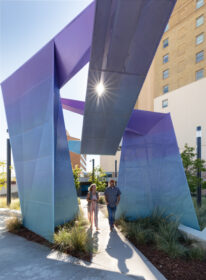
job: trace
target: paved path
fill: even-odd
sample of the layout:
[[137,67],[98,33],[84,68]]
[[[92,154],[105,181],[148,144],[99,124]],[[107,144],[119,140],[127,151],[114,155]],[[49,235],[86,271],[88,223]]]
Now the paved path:
[[[94,256],[92,263],[88,263],[58,252],[36,243],[28,241],[18,236],[8,233],[5,228],[5,221],[8,217],[8,212],[0,208],[0,280],[22,280],[26,279],[33,280],[52,280],[56,279],[67,280],[102,280],[151,280],[156,279],[161,280],[165,279],[148,261],[140,252],[137,253],[133,247],[118,233],[110,235],[108,231],[107,220],[100,212],[100,221],[101,232],[98,234],[94,232],[98,246],[99,253]],[[82,203],[84,211],[86,211],[85,199]]]
[[[93,258],[92,262],[97,265],[104,267],[104,269],[118,272],[122,274],[137,277],[137,279],[154,280],[167,280],[151,263],[139,250],[137,250],[122,234],[116,227],[114,232],[110,232],[108,220],[101,210],[99,213],[99,225],[100,231],[96,232],[93,228],[93,235],[96,240],[98,252]],[[85,215],[87,215],[87,203],[85,199],[81,199],[81,205],[84,211]]]

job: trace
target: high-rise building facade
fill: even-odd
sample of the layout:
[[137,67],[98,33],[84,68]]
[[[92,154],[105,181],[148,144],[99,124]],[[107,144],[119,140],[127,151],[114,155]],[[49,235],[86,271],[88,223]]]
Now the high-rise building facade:
[[175,90],[202,78],[206,76],[206,3],[205,5],[206,0],[177,0],[177,3],[172,14],[159,46],[139,97],[135,108],[146,110],[154,110],[154,98]]

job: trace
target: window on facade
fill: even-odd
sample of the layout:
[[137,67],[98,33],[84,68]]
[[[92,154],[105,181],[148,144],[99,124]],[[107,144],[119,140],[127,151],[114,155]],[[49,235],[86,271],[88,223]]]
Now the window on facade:
[[168,23],[164,31],[165,32],[167,32],[169,29],[169,23]]
[[197,27],[201,26],[204,22],[204,16],[202,15],[196,19],[196,27]]
[[199,69],[201,70],[196,71],[196,80],[198,80],[204,77],[204,69]]
[[197,53],[196,56],[196,63],[197,63],[203,60],[204,58],[204,51],[201,51]]
[[168,38],[164,40],[163,41],[163,48],[165,48],[169,46],[169,39]]
[[204,0],[196,0],[196,9],[198,9],[204,5]]
[[163,56],[163,64],[167,63],[169,60],[169,54],[167,54]]
[[168,107],[168,99],[164,99],[166,100],[162,100],[162,108],[164,108]]
[[196,37],[196,45],[198,45],[204,41],[204,33],[202,33],[197,36]]
[[163,85],[163,92],[164,94],[169,92],[169,85],[165,85],[164,87]]
[[169,69],[168,69],[164,71],[163,72],[163,79],[165,79],[169,77]]

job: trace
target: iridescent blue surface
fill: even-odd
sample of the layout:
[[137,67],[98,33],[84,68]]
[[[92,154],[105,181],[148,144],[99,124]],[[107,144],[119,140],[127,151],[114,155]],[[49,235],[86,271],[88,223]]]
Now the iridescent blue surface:
[[154,210],[158,208],[167,215],[173,215],[173,218],[178,219],[182,224],[199,230],[199,227],[191,196],[181,159],[179,152],[175,135],[171,119],[169,114],[164,114],[135,110],[132,115],[124,135],[122,149],[118,182],[118,186],[122,193],[121,199],[117,213],[118,217],[123,214],[130,219],[134,219],[151,215]]

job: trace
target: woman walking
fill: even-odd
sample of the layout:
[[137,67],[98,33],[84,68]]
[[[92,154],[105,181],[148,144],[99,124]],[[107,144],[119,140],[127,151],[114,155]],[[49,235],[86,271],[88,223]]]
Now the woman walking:
[[96,190],[96,184],[92,184],[89,189],[89,191],[87,195],[88,207],[88,217],[91,225],[91,229],[93,229],[93,218],[95,224],[96,230],[99,230],[98,225],[98,206],[99,196],[97,191]]

